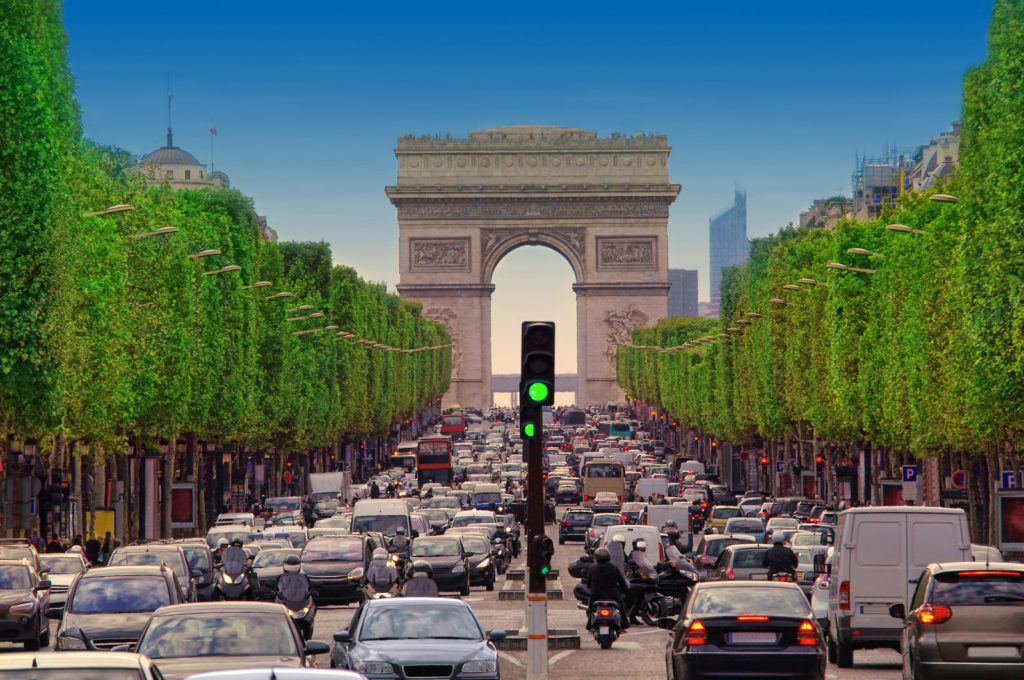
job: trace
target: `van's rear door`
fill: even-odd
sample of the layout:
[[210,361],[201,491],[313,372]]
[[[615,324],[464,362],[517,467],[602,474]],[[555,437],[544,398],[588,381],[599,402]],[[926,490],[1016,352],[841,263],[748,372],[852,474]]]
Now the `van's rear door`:
[[907,538],[906,543],[909,548],[907,563],[905,606],[910,601],[918,580],[926,566],[934,562],[971,561],[969,536],[964,534],[968,531],[964,515],[956,513],[943,512],[932,514],[915,514],[907,516]]
[[893,515],[877,514],[858,514],[851,518],[855,524],[851,533],[856,549],[848,552],[853,561],[850,567],[850,613],[854,616],[851,625],[855,628],[899,628],[901,623],[889,616],[888,607],[894,603],[904,602],[906,586],[906,524],[904,516],[894,513]]

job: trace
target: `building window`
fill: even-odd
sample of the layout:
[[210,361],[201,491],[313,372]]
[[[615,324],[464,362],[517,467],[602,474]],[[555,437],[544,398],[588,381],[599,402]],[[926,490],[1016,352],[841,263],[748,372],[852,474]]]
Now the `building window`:
[[189,170],[185,170],[184,173],[185,174],[184,179],[187,180],[191,179],[191,171]]
[[174,179],[173,170],[167,170],[165,174],[165,178],[170,179]]

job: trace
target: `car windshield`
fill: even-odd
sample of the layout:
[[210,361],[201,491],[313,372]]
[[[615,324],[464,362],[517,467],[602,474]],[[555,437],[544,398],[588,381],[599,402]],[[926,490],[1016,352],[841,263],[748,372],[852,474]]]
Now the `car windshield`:
[[453,508],[457,509],[461,507],[457,499],[450,497],[441,497],[439,498],[435,497],[424,501],[421,506],[425,508]]
[[461,539],[463,546],[467,553],[475,555],[485,555],[490,553],[490,549],[488,543],[483,538],[464,535]]
[[276,498],[268,499],[266,503],[266,509],[272,512],[291,511],[300,509],[300,499],[296,497],[290,497],[286,498]]
[[207,539],[207,543],[210,547],[215,549],[218,543],[221,538],[226,539],[229,543],[236,538],[240,540],[244,543],[249,541],[250,529],[247,527],[241,527],[230,530],[216,529],[208,532]]
[[220,614],[159,616],[154,618],[138,643],[138,653],[153,659],[191,657],[228,656],[269,656],[298,657],[300,653],[291,630],[291,624],[284,614],[232,612],[229,617]]
[[85,565],[79,557],[72,555],[50,554],[45,554],[40,556],[45,569],[51,574],[74,574],[79,573],[85,570]]
[[253,561],[253,568],[272,567],[283,565],[284,560],[290,555],[299,555],[300,551],[296,550],[282,549],[262,550]]
[[455,517],[453,521],[453,527],[458,527],[472,524],[487,523],[493,523],[494,519],[493,516],[479,515],[466,515]]
[[724,550],[724,549],[730,545],[734,545],[741,541],[719,540],[717,541],[710,541],[706,544],[705,555],[712,557],[718,557]]
[[416,605],[368,607],[360,627],[359,641],[403,639],[439,639],[482,640],[482,631],[468,607],[447,605],[415,604]]
[[791,537],[791,542],[793,546],[822,545],[822,534],[815,532],[798,532]]
[[32,580],[27,567],[18,565],[8,566],[0,567],[0,590],[20,590],[32,588]]
[[571,512],[566,514],[565,519],[570,521],[577,522],[582,522],[580,521],[588,522],[594,516],[592,513],[584,512]]
[[395,536],[398,527],[408,530],[407,519],[404,515],[364,515],[354,518],[351,529],[353,533],[379,532],[389,536]]
[[190,568],[207,570],[212,568],[212,562],[210,552],[204,548],[194,548],[184,547],[183,550]]
[[594,526],[611,526],[619,524],[621,518],[617,515],[595,515],[593,523]]
[[77,666],[70,666],[66,668],[33,668],[30,674],[27,670],[0,670],[0,679],[23,680],[146,680],[140,671],[132,668],[107,668],[92,666],[85,668]]
[[501,496],[500,492],[484,492],[480,493],[474,493],[472,496],[472,504],[476,505],[479,504],[487,504],[492,503],[497,504],[501,504]]
[[691,599],[689,615],[733,616],[745,615],[806,616],[810,610],[807,600],[802,591],[797,588],[753,587],[744,586],[730,587],[701,588]]
[[1024,606],[1024,573],[1015,571],[992,569],[980,569],[967,571],[936,574],[930,602],[935,605],[956,606],[997,605]]
[[167,552],[124,552],[116,551],[110,558],[109,566],[165,565],[171,569],[183,584],[188,580],[185,568],[177,553]]
[[354,540],[350,541],[318,541],[307,544],[301,555],[301,562],[326,561],[361,561],[363,557],[363,545],[362,540]]
[[0,546],[0,559],[27,559],[31,561],[35,559],[31,546],[25,545],[19,546]]
[[416,557],[441,556],[456,556],[461,554],[459,543],[453,540],[432,540],[428,541],[414,540],[411,550],[411,556]]
[[735,549],[732,567],[737,568],[761,568],[763,555],[767,550],[767,548],[752,548],[748,549]]
[[740,515],[740,511],[738,507],[716,507],[712,512],[712,517],[718,519],[727,519],[741,516]]
[[759,534],[764,532],[765,530],[764,526],[759,521],[734,521],[730,520],[726,526],[726,531],[734,533],[744,533]]
[[81,578],[73,594],[69,608],[71,612],[82,614],[150,612],[160,607],[171,603],[168,586],[164,578],[157,576],[145,577],[115,577]]
[[322,528],[349,528],[352,522],[351,517],[345,516],[338,516],[336,515],[331,517],[322,519],[317,521],[315,526]]

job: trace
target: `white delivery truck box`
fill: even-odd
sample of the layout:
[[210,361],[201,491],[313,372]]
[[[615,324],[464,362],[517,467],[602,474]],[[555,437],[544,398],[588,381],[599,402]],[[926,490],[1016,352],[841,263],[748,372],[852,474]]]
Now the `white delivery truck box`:
[[647,504],[641,516],[641,523],[660,529],[669,519],[674,521],[681,535],[683,543],[692,548],[693,542],[690,527],[690,503],[680,503],[671,505]]
[[890,616],[888,611],[891,604],[902,604],[909,611],[910,598],[925,567],[934,562],[971,561],[971,539],[966,515],[962,510],[949,508],[888,506],[849,509],[840,513],[831,567],[828,616],[829,620],[828,641],[829,659],[842,667],[852,666],[853,649],[890,648],[899,651],[903,621]]
[[668,496],[668,483],[666,478],[641,478],[637,480],[634,492],[637,501],[642,502],[652,497],[656,494]]

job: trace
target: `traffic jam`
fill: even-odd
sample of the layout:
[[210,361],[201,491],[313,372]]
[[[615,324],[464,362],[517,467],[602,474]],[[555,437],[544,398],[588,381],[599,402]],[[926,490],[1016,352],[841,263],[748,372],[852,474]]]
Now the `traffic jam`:
[[[902,678],[1024,678],[1024,564],[1006,561],[995,547],[973,544],[963,510],[931,507],[834,507],[815,498],[773,498],[767,491],[731,489],[721,483],[713,461],[685,459],[621,411],[561,409],[545,414],[543,490],[528,489],[523,444],[513,411],[457,409],[443,415],[433,433],[397,445],[386,465],[358,484],[341,472],[311,473],[311,495],[268,498],[252,512],[223,513],[205,536],[114,547],[100,566],[81,552],[42,552],[29,539],[0,542],[0,641],[0,679],[207,680],[291,678],[494,679],[523,672],[509,663],[513,631],[484,627],[482,607],[522,608],[523,604],[497,598],[524,564],[526,497],[542,490],[548,531],[570,581],[578,649],[600,655],[643,630],[664,634],[664,674],[668,680],[749,677],[824,679],[828,668],[851,668],[856,650],[891,649],[901,655]],[[337,611],[348,624],[326,626],[317,620]]]

